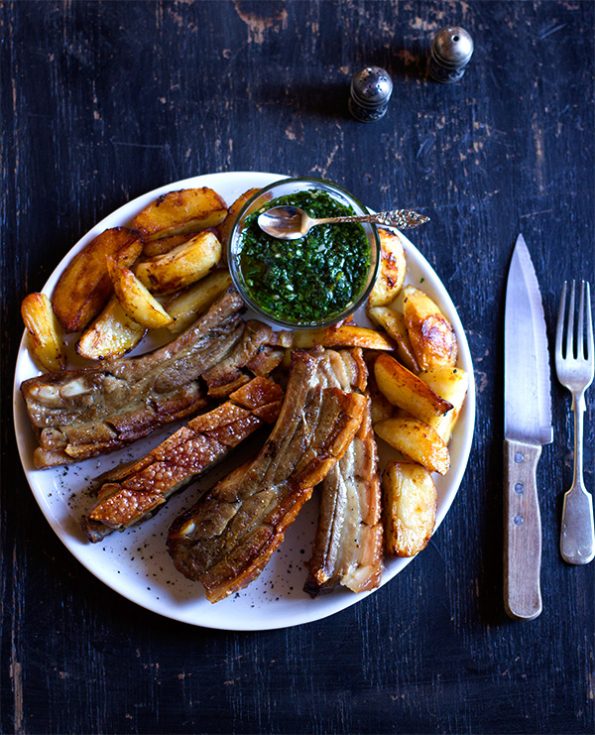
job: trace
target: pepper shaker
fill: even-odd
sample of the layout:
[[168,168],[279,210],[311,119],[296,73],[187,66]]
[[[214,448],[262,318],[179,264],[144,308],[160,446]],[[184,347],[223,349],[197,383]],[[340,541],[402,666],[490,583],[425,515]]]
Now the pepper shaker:
[[473,41],[469,33],[461,27],[455,26],[448,26],[438,31],[433,41],[430,54],[430,76],[436,81],[443,83],[450,83],[458,81],[462,78],[473,53],[474,47]]
[[349,109],[354,118],[361,122],[373,122],[379,120],[385,115],[393,89],[393,83],[387,71],[377,66],[370,66],[363,69],[353,75],[351,83],[349,105]]

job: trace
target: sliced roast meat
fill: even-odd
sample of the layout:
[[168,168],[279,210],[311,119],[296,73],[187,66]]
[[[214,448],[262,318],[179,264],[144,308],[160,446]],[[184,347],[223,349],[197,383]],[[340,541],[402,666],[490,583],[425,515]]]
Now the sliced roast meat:
[[[206,405],[206,399],[199,378],[215,374],[219,378],[221,395],[225,395],[223,388],[227,385],[230,392],[253,376],[246,364],[256,358],[262,348],[270,344],[275,349],[276,339],[268,326],[253,322],[245,324],[240,316],[245,304],[235,290],[229,288],[194,325],[176,339],[163,347],[140,357],[106,360],[98,367],[48,373],[24,382],[21,387],[30,421],[37,433],[39,445],[34,452],[35,467],[42,468],[72,462],[117,449],[148,434],[160,426],[190,415]],[[227,364],[230,356],[235,356],[228,373],[221,373],[219,366]],[[241,359],[247,368],[242,372]]]
[[378,468],[377,452],[371,421],[370,402],[368,398],[361,426],[342,458],[330,471],[321,485],[320,513],[313,553],[309,565],[309,575],[305,588],[313,597],[321,591],[332,590],[338,583],[356,592],[376,588],[380,582],[382,567],[381,489]]
[[83,527],[89,539],[96,543],[114,530],[122,530],[145,519],[161,507],[174,492],[185,486],[229,454],[231,450],[263,426],[275,422],[281,406],[282,390],[272,379],[257,377],[230,395],[228,401],[211,411],[195,417],[141,459],[112,470],[101,477],[97,501],[83,520]]
[[342,456],[359,428],[367,400],[361,395],[328,386],[328,373],[333,371],[332,362],[343,373],[349,369],[340,353],[319,350],[311,352],[293,352],[290,375],[282,408],[274,428],[255,460],[233,472],[220,482],[193,507],[175,521],[169,532],[168,547],[178,569],[190,579],[201,581],[210,602],[215,602],[245,586],[258,576],[284,537],[285,532],[313,491]]

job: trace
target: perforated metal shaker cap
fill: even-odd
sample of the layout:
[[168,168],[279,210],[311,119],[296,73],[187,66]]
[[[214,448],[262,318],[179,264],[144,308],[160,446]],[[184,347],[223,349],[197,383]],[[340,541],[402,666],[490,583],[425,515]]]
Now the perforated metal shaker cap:
[[459,81],[463,76],[473,53],[474,47],[473,41],[469,33],[463,28],[456,26],[450,26],[440,29],[433,40],[430,55],[430,75],[436,82],[449,83]]
[[379,119],[385,114],[393,89],[393,83],[387,71],[381,67],[371,66],[363,69],[353,75],[351,82],[349,108],[352,114],[359,120],[367,122]]

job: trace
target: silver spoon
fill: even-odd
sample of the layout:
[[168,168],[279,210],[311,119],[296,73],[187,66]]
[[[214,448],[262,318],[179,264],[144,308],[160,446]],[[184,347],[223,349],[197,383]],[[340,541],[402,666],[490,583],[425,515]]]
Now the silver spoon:
[[358,222],[365,222],[396,227],[402,229],[412,229],[430,220],[428,217],[411,210],[402,209],[358,216],[349,216],[322,218],[316,219],[312,218],[302,209],[292,206],[276,206],[260,214],[257,220],[259,227],[266,233],[278,239],[292,240],[304,237],[312,227],[323,224]]

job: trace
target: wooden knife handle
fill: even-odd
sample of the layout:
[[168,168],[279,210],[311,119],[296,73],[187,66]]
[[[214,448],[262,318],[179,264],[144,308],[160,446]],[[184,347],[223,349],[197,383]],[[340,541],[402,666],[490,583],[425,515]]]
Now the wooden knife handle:
[[507,614],[513,619],[522,620],[533,620],[542,612],[542,601],[540,585],[541,554],[542,550],[541,525],[536,479],[536,468],[542,450],[541,446],[514,441],[505,440],[504,445],[505,518],[504,549],[504,601]]

